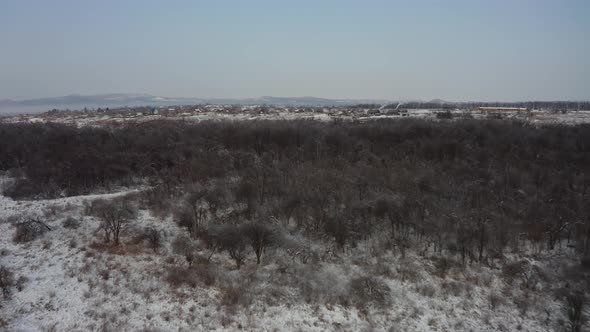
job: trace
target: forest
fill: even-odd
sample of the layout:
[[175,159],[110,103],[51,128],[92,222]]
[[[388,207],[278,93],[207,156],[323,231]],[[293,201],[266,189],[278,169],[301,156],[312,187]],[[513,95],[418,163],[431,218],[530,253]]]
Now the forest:
[[396,246],[403,248],[403,241],[410,235],[418,237],[427,250],[458,252],[465,259],[487,261],[501,255],[503,248],[524,236],[546,249],[565,244],[575,246],[583,256],[590,254],[590,173],[590,126],[551,126],[536,128],[518,122],[484,121],[434,122],[409,120],[359,123],[322,123],[310,121],[279,122],[207,122],[196,124],[160,122],[110,128],[79,128],[57,125],[0,125],[0,166],[2,170],[14,172],[20,179],[5,191],[8,196],[19,199],[44,198],[85,194],[118,185],[129,186],[145,183],[151,186],[154,201],[164,209],[169,201],[188,194],[188,201],[204,200],[211,214],[232,205],[239,206],[234,212],[247,221],[260,212],[285,222],[293,221],[306,232],[332,237],[341,248],[351,245],[379,227],[387,227]]
[[[502,269],[505,276],[529,282],[529,275],[522,261],[509,263],[509,255],[530,250],[535,253],[550,253],[558,249],[571,251],[579,261],[574,268],[561,271],[559,278],[567,281],[567,289],[556,290],[556,297],[565,296],[571,304],[590,291],[587,275],[590,265],[590,126],[532,126],[523,122],[504,120],[441,120],[400,119],[372,121],[208,121],[197,123],[166,121],[97,127],[77,127],[54,124],[0,124],[0,169],[15,179],[5,190],[4,195],[20,201],[75,196],[109,191],[123,187],[146,188],[137,194],[111,202],[100,200],[86,207],[86,213],[103,221],[99,228],[104,242],[117,247],[124,237],[144,238],[156,253],[163,240],[158,232],[134,232],[123,227],[135,214],[128,206],[135,204],[162,218],[171,218],[186,234],[170,240],[174,252],[184,257],[188,268],[205,264],[218,254],[229,258],[238,270],[244,266],[264,264],[269,248],[281,248],[300,263],[325,262],[352,254],[359,247],[368,248],[376,257],[387,251],[404,258],[408,252],[432,259],[437,274],[443,276],[451,270],[474,266]],[[292,249],[289,233],[324,245],[325,250]],[[180,284],[193,282],[184,269],[171,271],[170,280]],[[378,304],[384,294],[366,290],[352,299],[366,297]],[[361,288],[380,289],[377,281],[357,280]],[[195,254],[197,243],[204,248],[201,256]]]

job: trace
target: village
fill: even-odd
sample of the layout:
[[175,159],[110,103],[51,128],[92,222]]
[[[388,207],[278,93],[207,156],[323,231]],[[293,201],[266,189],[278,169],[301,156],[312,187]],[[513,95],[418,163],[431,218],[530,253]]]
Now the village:
[[420,118],[437,120],[480,119],[509,119],[523,121],[533,124],[555,123],[570,124],[590,123],[590,110],[580,109],[561,109],[553,107],[536,108],[520,107],[458,105],[423,108],[418,105],[406,105],[402,103],[384,105],[366,104],[343,106],[308,106],[302,107],[271,105],[219,105],[215,104],[195,105],[126,107],[108,108],[86,108],[79,110],[67,110],[54,109],[40,114],[23,114],[0,117],[1,123],[56,123],[73,124],[78,126],[111,124],[130,121],[135,122],[143,122],[159,120],[201,121],[214,120],[290,120],[305,119],[325,121],[337,120],[354,121],[406,118]]

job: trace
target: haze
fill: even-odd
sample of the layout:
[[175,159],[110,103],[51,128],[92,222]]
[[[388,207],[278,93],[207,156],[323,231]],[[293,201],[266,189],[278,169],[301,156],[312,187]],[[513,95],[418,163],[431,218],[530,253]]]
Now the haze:
[[590,100],[590,2],[584,1],[230,1],[25,1],[3,0],[0,5],[0,99],[25,99],[73,94],[95,94],[119,92],[131,92],[174,97],[241,98],[263,96],[314,96],[327,98],[426,99],[501,101],[534,100]]

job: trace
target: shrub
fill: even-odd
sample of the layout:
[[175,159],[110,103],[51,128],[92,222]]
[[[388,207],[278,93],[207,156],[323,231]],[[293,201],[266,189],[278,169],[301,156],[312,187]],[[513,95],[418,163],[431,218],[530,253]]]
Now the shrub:
[[472,289],[473,285],[452,280],[450,281],[446,281],[442,283],[442,289],[444,290],[445,294],[448,294],[457,297],[463,296],[462,295],[467,292],[468,294]]
[[47,250],[51,248],[52,244],[52,242],[48,240],[44,240],[42,243],[42,249]]
[[490,287],[492,284],[494,280],[494,275],[490,273],[485,272],[481,274],[478,279],[479,279],[480,286],[481,285],[485,287]]
[[503,119],[504,117],[505,116],[499,113],[491,113],[486,115],[486,119],[497,120]]
[[436,293],[436,289],[433,285],[424,283],[417,286],[417,290],[422,296],[429,297],[433,297]]
[[255,280],[255,276],[242,272],[238,278],[224,278],[218,287],[221,295],[220,303],[228,307],[233,307],[237,305],[247,307],[254,301],[254,292],[257,296],[261,297],[266,295],[267,288],[261,289],[256,289]]
[[587,319],[585,315],[586,298],[582,292],[577,292],[567,295],[566,300],[566,309],[567,315],[569,322],[570,331],[575,332],[581,332],[582,328],[585,323]]
[[492,309],[496,309],[499,306],[505,304],[505,302],[506,302],[504,298],[501,294],[495,292],[491,292],[488,298],[489,300],[490,306]]
[[453,115],[450,110],[449,112],[447,109],[447,111],[439,112],[436,113],[436,118],[439,119],[452,119],[453,117]]
[[79,228],[80,224],[80,222],[76,219],[70,216],[62,223],[62,226],[67,229],[75,229]]
[[399,263],[401,264],[398,268],[398,272],[403,282],[404,281],[417,282],[421,280],[421,275],[419,271],[420,266],[414,262],[408,259],[406,259]]
[[195,267],[195,272],[199,279],[206,286],[212,286],[216,283],[217,279],[216,271],[213,269],[211,267],[208,263],[201,263]]
[[380,306],[384,306],[389,303],[390,289],[383,281],[373,277],[358,277],[360,278],[355,278],[350,281],[350,288],[353,302],[358,306],[363,306],[370,303]]
[[104,280],[109,280],[110,276],[110,271],[105,269],[106,270],[102,270],[99,272],[99,276]]
[[19,292],[23,290],[24,289],[24,285],[30,280],[28,278],[24,276],[20,276],[17,280],[15,285],[16,287]]
[[171,194],[161,186],[162,187],[153,188],[143,191],[139,196],[139,201],[143,208],[148,209],[152,212],[153,215],[162,219],[165,219],[170,213],[172,205],[170,199],[167,197]]
[[196,252],[197,248],[195,242],[183,235],[180,235],[173,241],[172,246],[173,252],[184,257],[189,267],[193,264],[196,258]]
[[174,287],[180,287],[186,285],[191,288],[195,288],[197,285],[197,281],[192,274],[189,269],[182,267],[170,267],[167,276],[166,281]]
[[157,253],[159,249],[162,245],[162,233],[156,229],[151,227],[147,227],[139,231],[137,235],[134,240],[138,243],[141,242],[145,242],[154,253]]
[[216,282],[216,275],[213,269],[211,269],[210,265],[206,263],[200,263],[191,267],[170,267],[166,279],[169,284],[174,287],[180,287],[185,285],[191,288],[196,288],[200,284],[207,286],[213,286]]
[[349,279],[345,271],[338,270],[327,268],[321,268],[320,265],[306,265],[296,269],[293,275],[296,278],[297,286],[304,301],[308,303],[313,303],[322,302],[334,304],[338,303],[344,306],[348,306],[353,297]]
[[0,266],[0,289],[2,293],[4,299],[8,299],[10,295],[11,291],[11,287],[13,287],[15,283],[13,273],[9,269],[4,266]]
[[227,306],[234,306],[238,304],[242,298],[242,294],[244,290],[239,287],[232,285],[233,286],[224,287],[221,289],[222,293],[221,299],[221,303]]
[[434,264],[435,268],[435,274],[441,278],[445,278],[448,272],[453,265],[453,261],[449,259],[442,257],[444,258],[439,258],[435,260]]
[[37,219],[29,219],[24,222],[17,223],[15,232],[13,236],[13,241],[17,243],[23,243],[32,241],[42,235],[50,229],[46,224],[42,222]]
[[528,264],[528,262],[524,260],[520,260],[520,261],[508,263],[502,268],[502,273],[505,279],[512,280],[522,277],[522,275],[525,271],[525,269]]
[[526,315],[531,305],[531,301],[530,297],[528,293],[525,293],[524,295],[518,296],[514,299],[514,302],[518,309],[521,314],[522,315]]
[[247,238],[243,234],[242,229],[236,226],[232,225],[225,225],[216,230],[214,237],[216,238],[218,247],[222,250],[227,251],[230,257],[236,264],[236,268],[239,270],[245,259],[247,244]]

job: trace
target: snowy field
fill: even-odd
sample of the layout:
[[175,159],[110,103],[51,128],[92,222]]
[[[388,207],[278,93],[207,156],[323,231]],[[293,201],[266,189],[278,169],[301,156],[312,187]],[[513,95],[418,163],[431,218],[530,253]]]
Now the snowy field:
[[[293,233],[286,237],[292,248],[316,253],[321,259],[317,261],[305,261],[286,248],[270,250],[259,267],[249,256],[241,270],[236,270],[226,253],[215,253],[210,264],[199,265],[203,279],[192,285],[170,283],[170,271],[185,267],[184,259],[172,252],[170,242],[183,231],[169,217],[159,218],[142,209],[129,229],[149,226],[158,229],[163,236],[163,247],[156,253],[142,243],[136,243],[128,236],[123,236],[123,244],[116,249],[103,246],[97,230],[98,221],[84,213],[86,203],[96,199],[109,199],[139,191],[130,189],[114,193],[33,201],[17,201],[0,196],[0,264],[11,270],[18,281],[8,300],[0,303],[0,330],[9,331],[340,331],[554,331],[562,328],[565,318],[563,304],[556,301],[552,291],[568,285],[558,276],[575,259],[565,246],[549,254],[538,254],[524,243],[519,256],[508,254],[508,262],[524,261],[522,275],[509,276],[498,266],[467,265],[465,269],[453,266],[441,267],[428,251],[422,254],[411,248],[404,255],[391,249],[376,257],[371,249],[386,243],[374,238],[342,255],[319,243],[314,243]],[[25,243],[14,243],[15,223],[33,215],[43,219],[51,229],[38,239]],[[379,289],[359,293],[354,289],[355,282],[368,277],[378,281]],[[63,223],[70,216],[80,221],[80,228],[66,228]],[[207,255],[209,251],[200,244],[201,255]],[[377,300],[363,299],[377,293]]]

